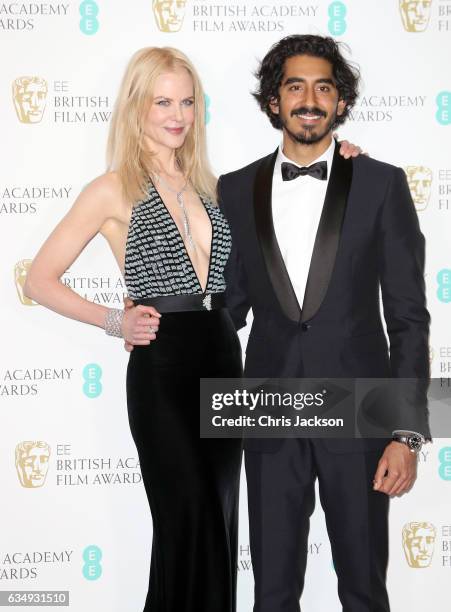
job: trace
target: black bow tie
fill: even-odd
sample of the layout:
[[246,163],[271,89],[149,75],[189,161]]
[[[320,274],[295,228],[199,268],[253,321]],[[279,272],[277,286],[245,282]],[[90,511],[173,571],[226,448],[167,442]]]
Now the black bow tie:
[[317,162],[307,167],[299,167],[295,164],[284,162],[281,165],[282,177],[284,181],[290,181],[300,176],[309,175],[320,180],[327,180],[327,161],[320,161],[322,162]]

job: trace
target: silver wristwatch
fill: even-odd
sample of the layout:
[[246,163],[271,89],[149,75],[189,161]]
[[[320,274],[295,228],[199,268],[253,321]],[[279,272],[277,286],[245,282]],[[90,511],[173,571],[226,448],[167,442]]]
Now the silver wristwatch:
[[417,434],[409,431],[397,431],[393,436],[393,440],[404,444],[408,447],[411,452],[417,454],[421,451],[422,447],[425,442],[425,438],[421,434]]

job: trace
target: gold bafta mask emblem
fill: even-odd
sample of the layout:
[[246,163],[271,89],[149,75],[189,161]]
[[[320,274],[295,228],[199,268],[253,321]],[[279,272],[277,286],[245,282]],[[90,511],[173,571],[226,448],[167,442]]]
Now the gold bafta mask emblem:
[[176,32],[180,31],[184,19],[187,0],[153,0],[152,6],[158,28],[164,32]]
[[17,472],[21,485],[26,488],[37,488],[42,486],[45,482],[49,464],[50,452],[50,447],[45,441],[24,441],[17,444],[15,451],[15,463]]
[[414,204],[417,211],[422,211],[426,209],[430,200],[432,181],[432,170],[423,166],[406,166],[405,171]]
[[399,3],[402,20],[405,30],[409,32],[422,32],[427,29],[429,22],[431,11],[432,0],[399,0]]
[[27,306],[38,305],[38,304],[24,294],[24,287],[28,271],[31,265],[32,261],[31,259],[25,259],[16,263],[14,270],[15,282],[18,295],[20,300],[22,304]]
[[406,559],[410,567],[415,568],[425,568],[430,566],[433,555],[436,533],[436,529],[431,523],[425,522],[412,522],[404,525],[402,532],[403,547]]
[[42,78],[35,76],[23,76],[16,79],[13,83],[13,99],[16,112],[19,120],[23,123],[30,124],[39,123],[42,119],[46,103],[48,88],[47,82]]

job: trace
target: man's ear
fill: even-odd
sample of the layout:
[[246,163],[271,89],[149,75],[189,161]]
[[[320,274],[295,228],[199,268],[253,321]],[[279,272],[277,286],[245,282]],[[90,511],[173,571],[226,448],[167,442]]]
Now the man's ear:
[[279,100],[278,102],[277,98],[271,98],[269,102],[269,107],[273,114],[279,114]]
[[345,100],[339,100],[337,108],[337,115],[340,116],[344,113],[346,108],[347,104]]

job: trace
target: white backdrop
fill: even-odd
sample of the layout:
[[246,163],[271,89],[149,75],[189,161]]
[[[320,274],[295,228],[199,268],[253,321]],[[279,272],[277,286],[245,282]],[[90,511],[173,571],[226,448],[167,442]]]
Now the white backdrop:
[[[281,0],[223,1],[203,0],[108,2],[0,2],[0,126],[3,143],[0,182],[0,224],[2,320],[2,345],[0,369],[0,483],[1,489],[0,590],[70,590],[70,608],[76,612],[139,612],[142,608],[148,581],[152,524],[126,414],[124,381],[127,358],[120,341],[106,337],[100,330],[58,316],[24,299],[21,290],[27,260],[32,258],[51,229],[65,213],[85,183],[104,171],[104,154],[109,117],[122,73],[132,52],[146,45],[174,45],[187,53],[200,71],[208,97],[208,143],[213,166],[217,174],[235,169],[275,149],[280,139],[249,94],[254,87],[253,70],[273,42],[290,33],[332,34],[350,45],[353,60],[361,66],[364,84],[357,108],[339,133],[369,151],[372,156],[408,169],[414,198],[427,244],[426,282],[429,308],[432,316],[431,355],[433,376],[448,376],[451,369],[451,257],[449,243],[451,228],[451,72],[451,0],[412,1],[403,13],[399,0],[348,0],[344,2]],[[418,483],[409,495],[392,501],[390,515],[391,546],[388,582],[393,612],[447,609],[451,561],[451,439],[438,438],[421,452]],[[81,294],[102,304],[121,305],[124,289],[121,276],[104,240],[96,237],[63,278]],[[340,611],[333,566],[321,508],[317,508],[312,522],[309,561],[302,608],[310,612]],[[239,612],[250,611],[253,587],[247,525],[244,473],[242,480],[239,569]],[[425,523],[425,555],[405,554],[402,544],[402,527],[413,522]],[[16,447],[25,440],[33,444],[19,448],[16,468]],[[34,469],[34,480],[26,476]]]

